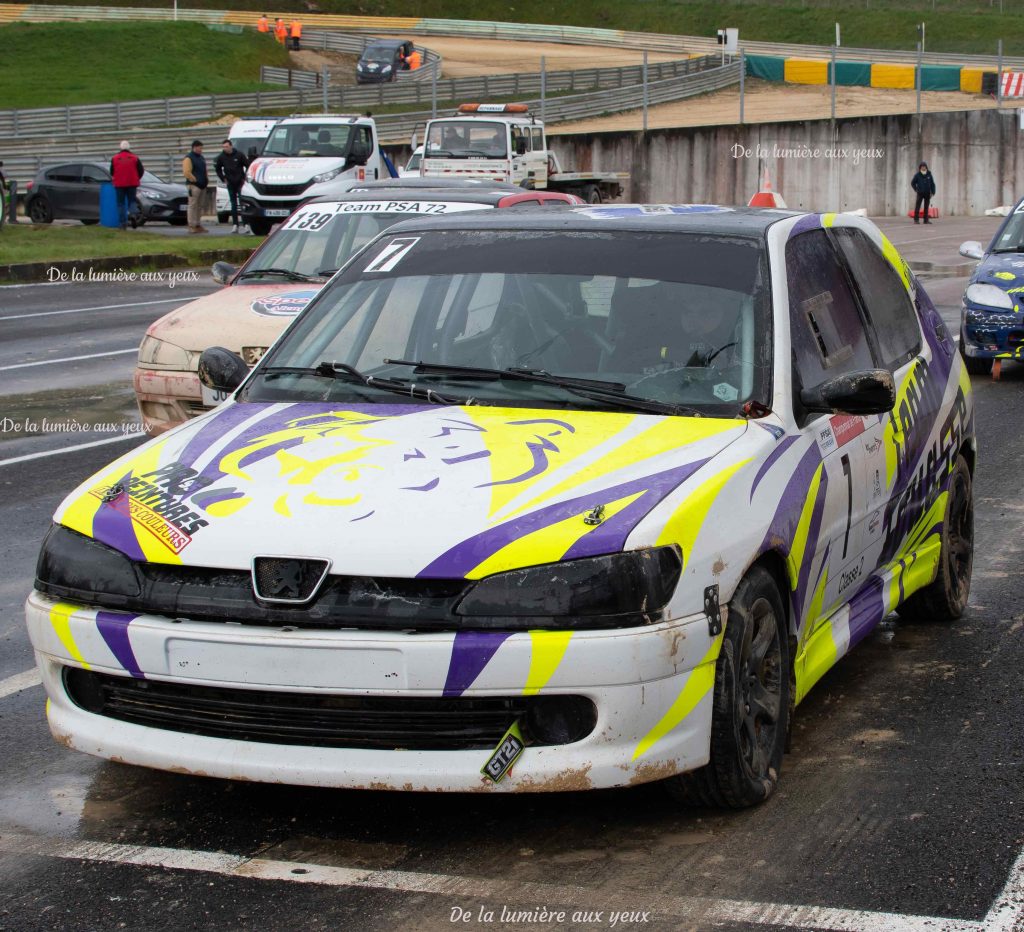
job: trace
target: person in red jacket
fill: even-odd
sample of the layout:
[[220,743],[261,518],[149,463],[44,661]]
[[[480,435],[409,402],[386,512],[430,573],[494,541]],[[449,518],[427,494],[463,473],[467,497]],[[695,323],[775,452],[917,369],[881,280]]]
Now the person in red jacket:
[[120,151],[111,159],[110,172],[117,199],[120,229],[126,229],[129,218],[137,215],[139,209],[136,197],[136,192],[143,175],[144,170],[142,162],[130,149],[130,143],[123,139],[120,144]]

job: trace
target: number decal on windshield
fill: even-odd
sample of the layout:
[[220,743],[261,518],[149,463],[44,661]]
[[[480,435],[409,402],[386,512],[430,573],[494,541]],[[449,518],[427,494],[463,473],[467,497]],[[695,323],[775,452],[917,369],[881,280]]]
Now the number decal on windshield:
[[321,229],[335,214],[313,211],[296,213],[285,225],[285,229],[296,229],[314,231]]

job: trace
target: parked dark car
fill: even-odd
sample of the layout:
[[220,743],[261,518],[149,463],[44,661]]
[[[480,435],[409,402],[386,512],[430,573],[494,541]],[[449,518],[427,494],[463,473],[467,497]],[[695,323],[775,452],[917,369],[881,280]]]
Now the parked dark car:
[[395,81],[400,70],[408,70],[407,58],[413,53],[414,44],[407,40],[376,40],[365,48],[356,66],[356,83],[379,83]]
[[[49,223],[56,219],[77,219],[88,225],[97,223],[100,218],[99,186],[111,181],[108,164],[96,161],[63,163],[42,168],[27,186],[25,201],[25,214],[35,223]],[[139,222],[163,221],[182,226],[187,220],[187,188],[182,184],[164,182],[158,176],[146,170],[137,191],[140,213]]]

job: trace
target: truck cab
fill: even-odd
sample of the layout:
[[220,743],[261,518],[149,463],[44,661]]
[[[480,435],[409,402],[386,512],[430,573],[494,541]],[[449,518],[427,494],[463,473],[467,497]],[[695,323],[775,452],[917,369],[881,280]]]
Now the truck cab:
[[476,177],[575,195],[588,203],[596,203],[621,197],[629,174],[623,172],[577,173],[563,170],[556,156],[549,151],[543,123],[532,116],[526,104],[486,104],[470,103],[461,105],[456,116],[434,119],[427,122],[420,174],[427,178],[453,178]]
[[271,131],[260,155],[249,167],[242,191],[242,211],[244,220],[256,235],[266,235],[273,225],[286,219],[296,207],[314,197],[344,193],[354,185],[382,177],[375,122],[371,118],[351,115],[313,114],[291,116],[277,122]]

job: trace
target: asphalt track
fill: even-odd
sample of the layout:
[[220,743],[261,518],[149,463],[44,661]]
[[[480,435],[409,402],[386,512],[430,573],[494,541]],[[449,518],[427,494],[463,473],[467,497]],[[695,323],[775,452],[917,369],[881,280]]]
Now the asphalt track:
[[[1024,699],[1020,690],[1024,634],[1024,595],[1020,587],[1024,518],[1019,464],[1023,461],[1024,366],[1010,365],[1000,383],[974,378],[980,452],[975,486],[977,558],[969,613],[955,626],[907,625],[893,617],[832,670],[799,708],[778,794],[758,810],[730,814],[677,808],[657,787],[531,797],[399,795],[244,784],[161,773],[104,762],[65,749],[50,739],[21,614],[39,543],[53,510],[68,490],[138,439],[111,431],[0,432],[0,897],[0,930],[106,929],[290,929],[431,930],[463,928],[979,930],[1024,928],[1024,794]],[[205,283],[177,291],[153,286],[0,288],[0,376],[0,418],[55,416],[86,422],[135,420],[130,391],[131,352],[150,321],[213,285]],[[926,284],[948,321],[956,321],[962,279],[940,279]]]

